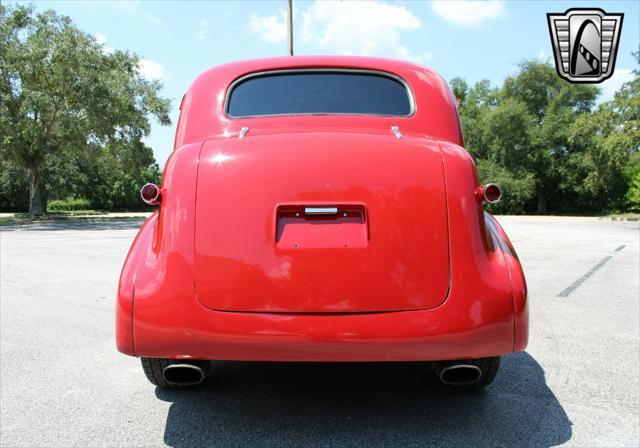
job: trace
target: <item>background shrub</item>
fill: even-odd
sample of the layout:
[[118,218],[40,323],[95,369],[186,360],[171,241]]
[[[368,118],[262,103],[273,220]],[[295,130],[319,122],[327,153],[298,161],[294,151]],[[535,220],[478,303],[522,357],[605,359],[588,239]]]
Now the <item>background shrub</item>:
[[74,211],[81,210],[91,210],[91,204],[89,200],[82,198],[68,198],[64,199],[52,200],[48,202],[48,212]]

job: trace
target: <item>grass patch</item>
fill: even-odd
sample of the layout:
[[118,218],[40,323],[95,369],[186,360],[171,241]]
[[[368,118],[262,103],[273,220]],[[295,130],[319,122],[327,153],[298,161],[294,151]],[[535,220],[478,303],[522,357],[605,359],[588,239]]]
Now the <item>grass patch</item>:
[[49,216],[64,216],[85,215],[105,215],[110,212],[90,209],[80,209],[78,210],[58,210],[49,212]]
[[[69,220],[116,219],[139,219],[145,217],[139,212],[111,212],[99,210],[88,209],[86,210],[76,210],[53,212],[32,219],[28,213],[4,213],[0,217],[0,224],[24,224],[40,222],[44,223],[48,222]],[[121,216],[126,213],[135,213],[136,216]],[[112,213],[116,214],[120,214],[120,216],[111,216]]]
[[83,198],[68,198],[64,199],[53,200],[49,201],[47,205],[47,211],[51,213],[52,212],[77,211],[89,210],[91,206],[90,200]]
[[609,218],[615,220],[630,220],[634,221],[636,220],[640,220],[640,213],[619,213],[615,214],[611,214],[604,217]]

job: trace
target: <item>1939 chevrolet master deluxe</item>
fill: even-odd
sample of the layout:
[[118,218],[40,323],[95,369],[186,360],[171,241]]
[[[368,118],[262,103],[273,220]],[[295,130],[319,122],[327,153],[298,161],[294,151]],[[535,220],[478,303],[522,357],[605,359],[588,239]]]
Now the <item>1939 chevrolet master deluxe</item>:
[[501,355],[526,348],[528,336],[527,292],[522,269],[512,245],[495,218],[483,211],[483,203],[500,199],[500,188],[492,184],[479,186],[473,161],[465,150],[455,102],[445,81],[433,71],[415,64],[378,58],[296,56],[237,62],[210,69],[198,77],[183,98],[173,151],[165,166],[162,188],[147,183],[140,192],[145,202],[159,206],[141,228],[129,252],[120,279],[117,302],[117,348],[125,354],[140,357],[148,380],[161,387],[183,387],[201,382],[210,370],[210,360],[305,361],[430,361],[442,383],[477,390],[493,381]]

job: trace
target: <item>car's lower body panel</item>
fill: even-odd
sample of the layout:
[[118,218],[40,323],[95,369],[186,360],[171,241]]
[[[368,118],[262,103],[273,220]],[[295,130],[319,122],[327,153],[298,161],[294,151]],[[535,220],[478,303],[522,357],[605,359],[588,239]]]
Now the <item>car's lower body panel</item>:
[[[170,202],[145,222],[133,245],[122,272],[118,294],[116,329],[116,342],[119,350],[129,355],[156,358],[184,358],[224,360],[287,361],[425,361],[493,357],[524,349],[528,339],[528,314],[526,286],[520,263],[507,237],[494,219],[483,213],[476,201],[473,167],[447,155],[451,148],[444,152],[451,174],[467,181],[452,183],[447,186],[449,222],[450,279],[445,299],[440,305],[422,310],[335,314],[325,313],[264,313],[248,311],[215,311],[201,304],[194,280],[194,264],[193,213],[177,213],[169,204],[189,204],[187,200]],[[372,300],[392,300],[387,291],[371,290]],[[195,186],[181,183],[186,192],[174,191],[174,195],[188,196]],[[173,173],[173,158],[167,173]],[[179,153],[185,157],[194,157],[192,153]]]
[[156,324],[146,318],[154,314],[141,313],[134,326],[135,356],[224,360],[280,361],[419,361],[475,358],[502,355],[514,350],[514,324],[510,306],[501,313],[499,306],[494,308],[474,324],[461,316],[460,309],[449,302],[433,310],[355,314],[315,315],[221,312],[209,310],[192,299],[186,298],[181,305],[182,311],[163,310],[174,317],[166,321],[156,313]]

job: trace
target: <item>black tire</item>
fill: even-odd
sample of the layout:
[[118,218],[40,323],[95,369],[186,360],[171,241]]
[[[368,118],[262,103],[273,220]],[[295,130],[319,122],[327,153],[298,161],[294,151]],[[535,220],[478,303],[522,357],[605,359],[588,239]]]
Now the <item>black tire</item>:
[[[480,358],[468,360],[465,360],[464,363],[474,365],[481,369],[481,373],[480,377],[475,383],[460,385],[453,385],[447,384],[446,386],[456,390],[467,391],[476,391],[485,388],[493,382],[500,366],[500,357],[490,357],[488,358]],[[438,372],[438,368],[442,366],[441,362],[434,364],[434,371]]]
[[[164,379],[163,370],[168,366],[174,364],[181,364],[185,362],[182,360],[159,358],[141,358],[141,363],[145,374],[148,380],[153,384],[162,388],[171,389],[183,389],[193,386],[188,386],[169,383]],[[202,364],[201,368],[205,369],[205,362],[200,361],[198,364]],[[205,373],[209,373],[206,369]]]

